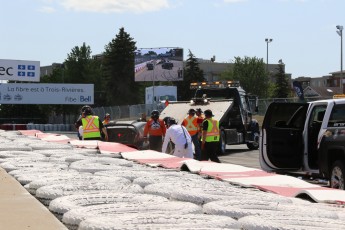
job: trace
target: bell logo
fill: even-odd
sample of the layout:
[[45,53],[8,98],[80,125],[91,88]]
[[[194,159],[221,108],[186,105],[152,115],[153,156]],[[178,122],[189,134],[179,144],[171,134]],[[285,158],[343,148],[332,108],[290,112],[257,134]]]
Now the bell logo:
[[91,102],[91,96],[83,97],[85,96],[80,96],[80,102]]

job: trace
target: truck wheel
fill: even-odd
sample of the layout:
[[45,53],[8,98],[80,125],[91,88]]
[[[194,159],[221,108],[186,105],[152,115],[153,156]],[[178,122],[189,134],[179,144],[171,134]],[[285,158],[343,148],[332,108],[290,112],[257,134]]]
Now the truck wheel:
[[254,132],[253,135],[253,141],[249,143],[247,143],[247,147],[251,150],[257,150],[259,147],[259,134],[258,132]]
[[222,155],[226,153],[226,135],[224,131],[221,131],[220,144],[220,152]]
[[336,160],[338,161],[335,161],[333,165],[332,165],[330,177],[330,187],[333,188],[344,190],[345,190],[344,177],[345,173],[345,169],[344,165],[342,161]]

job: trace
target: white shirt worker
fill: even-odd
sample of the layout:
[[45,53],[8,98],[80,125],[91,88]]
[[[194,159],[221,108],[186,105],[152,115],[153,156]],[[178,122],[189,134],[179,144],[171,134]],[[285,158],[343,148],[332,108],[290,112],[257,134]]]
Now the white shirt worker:
[[[166,152],[169,141],[172,141],[175,145],[175,147],[173,155],[177,157],[186,158],[193,158],[193,149],[191,137],[186,128],[180,125],[174,124],[167,129],[166,133],[162,147],[162,152],[164,153]],[[188,147],[186,149],[185,146],[186,141],[188,143]]]

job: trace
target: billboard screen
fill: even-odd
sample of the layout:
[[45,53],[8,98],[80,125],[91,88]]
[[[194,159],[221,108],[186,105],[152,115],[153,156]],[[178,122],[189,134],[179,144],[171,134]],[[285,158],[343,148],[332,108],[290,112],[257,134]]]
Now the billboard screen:
[[86,104],[94,104],[94,84],[55,84],[15,83],[6,83],[4,84],[0,84],[0,104],[67,104],[71,105]]
[[38,61],[34,61],[12,60],[8,60],[0,59],[0,80],[26,81],[31,82],[39,82],[40,80],[40,62]]
[[183,81],[183,48],[140,48],[135,53],[135,81]]

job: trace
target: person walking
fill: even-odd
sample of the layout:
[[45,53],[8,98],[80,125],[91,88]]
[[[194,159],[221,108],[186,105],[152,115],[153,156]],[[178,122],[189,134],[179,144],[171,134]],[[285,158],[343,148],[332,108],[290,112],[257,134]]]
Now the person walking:
[[85,140],[101,140],[101,132],[103,132],[105,136],[105,140],[109,140],[108,139],[107,131],[103,124],[101,120],[98,116],[93,115],[93,112],[90,106],[87,105],[82,107],[82,112],[83,116],[82,116],[77,120],[76,125],[76,127],[79,131],[79,127],[82,126],[83,134],[82,139]]
[[193,156],[192,139],[187,130],[184,126],[180,125],[176,125],[178,124],[174,118],[170,118],[167,123],[168,123],[169,128],[167,129],[166,133],[162,147],[162,152],[166,154],[167,147],[170,141],[175,144],[174,145],[174,150],[173,155],[177,157],[186,158],[193,158]]
[[158,119],[160,114],[158,110],[153,110],[151,113],[151,118],[146,124],[144,128],[144,137],[146,141],[148,135],[149,144],[149,148],[156,151],[160,152],[162,150],[162,146],[163,138],[164,137],[166,132],[166,128],[162,119]]
[[103,123],[102,121],[103,125],[109,124],[109,123],[111,119],[111,117],[109,113],[106,113],[104,119]]
[[207,161],[209,160],[220,163],[220,161],[217,155],[218,155],[220,147],[220,138],[219,121],[216,120],[212,118],[214,116],[211,110],[206,110],[204,111],[205,119],[203,122],[202,135],[202,141],[201,150],[202,148],[201,159],[203,161]]
[[194,159],[199,160],[200,160],[201,151],[200,144],[198,136],[198,132],[199,128],[197,122],[197,118],[195,115],[196,111],[193,109],[189,109],[188,114],[188,116],[183,120],[182,125],[185,126],[192,139],[193,145],[194,143],[194,148],[195,152]]

